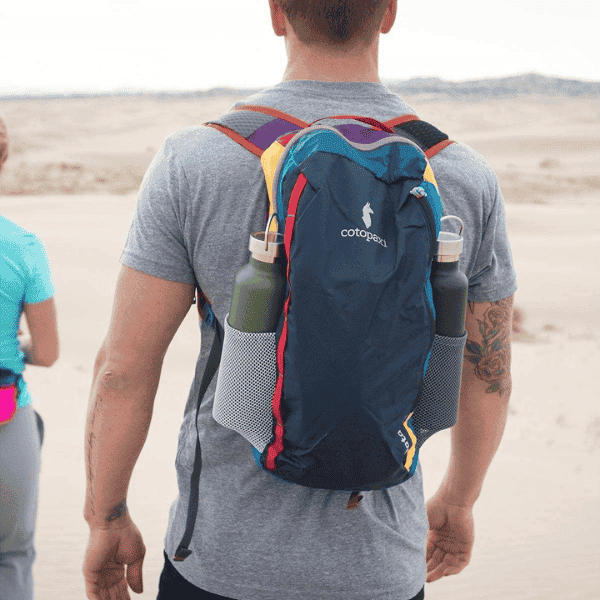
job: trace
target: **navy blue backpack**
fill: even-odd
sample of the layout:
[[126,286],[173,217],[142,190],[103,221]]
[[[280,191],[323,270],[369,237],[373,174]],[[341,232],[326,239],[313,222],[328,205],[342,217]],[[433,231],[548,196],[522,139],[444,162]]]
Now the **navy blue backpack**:
[[[357,116],[329,117],[309,125],[267,107],[244,106],[207,125],[222,131],[261,158],[267,189],[268,213],[277,213],[287,258],[287,297],[277,332],[253,334],[240,332],[212,317],[216,337],[199,395],[198,406],[214,374],[219,370],[213,412],[214,420],[246,437],[258,465],[282,480],[307,487],[351,492],[347,508],[357,508],[362,491],[385,489],[408,480],[417,468],[419,447],[432,433],[455,424],[464,339],[435,336],[435,313],[430,278],[443,209],[437,186],[428,158],[451,143],[445,134],[411,114],[385,123]],[[196,514],[200,461],[198,446],[186,532],[174,560],[185,559]],[[200,304],[206,309],[206,300],[200,295]]]

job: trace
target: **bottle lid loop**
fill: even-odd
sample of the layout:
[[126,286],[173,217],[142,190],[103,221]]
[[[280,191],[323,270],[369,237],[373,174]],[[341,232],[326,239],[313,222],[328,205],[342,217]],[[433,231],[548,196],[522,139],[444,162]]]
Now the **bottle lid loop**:
[[457,216],[453,215],[449,215],[441,218],[441,220],[442,224],[445,220],[453,219],[458,220],[460,224],[460,231],[458,235],[462,237],[463,230],[464,228],[464,224],[462,220]]
[[453,219],[458,220],[460,224],[460,233],[458,234],[451,232],[441,231],[437,240],[436,260],[439,262],[457,262],[462,251],[463,243],[462,235],[464,227],[463,221],[458,216],[450,215],[441,218],[442,226],[444,222]]
[[279,222],[278,217],[276,212],[273,212],[269,217],[265,230],[265,251],[268,251],[269,240],[269,236],[268,233],[270,232],[270,228],[272,220],[275,218],[277,222],[277,228],[275,232],[275,236],[277,239],[277,235],[279,232]]
[[264,232],[255,232],[250,238],[249,247],[252,257],[262,262],[273,263],[279,254],[280,249],[283,245],[283,235],[278,232],[269,232],[271,224],[273,218],[277,219],[277,229],[279,229],[279,222],[277,218],[277,213],[272,213],[269,218]]

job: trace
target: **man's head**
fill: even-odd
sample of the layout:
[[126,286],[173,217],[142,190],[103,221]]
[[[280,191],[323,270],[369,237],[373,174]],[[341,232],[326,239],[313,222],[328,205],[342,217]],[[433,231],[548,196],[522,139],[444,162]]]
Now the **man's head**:
[[6,128],[5,124],[1,116],[0,119],[0,172],[4,163],[8,157],[8,140]]
[[[371,44],[381,30],[386,34],[393,23],[393,19],[388,23],[383,21],[389,5],[394,4],[391,12],[395,14],[395,0],[334,0],[271,0],[283,12],[299,41],[306,45],[342,51],[355,48],[365,47]],[[385,21],[389,21],[388,15]]]

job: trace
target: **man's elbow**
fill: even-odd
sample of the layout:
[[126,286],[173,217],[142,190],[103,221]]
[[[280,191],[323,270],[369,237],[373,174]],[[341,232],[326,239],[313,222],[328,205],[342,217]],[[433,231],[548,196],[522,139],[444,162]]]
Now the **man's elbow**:
[[116,355],[103,346],[98,353],[94,367],[94,378],[97,389],[101,393],[117,393],[130,392],[141,385],[145,385],[154,380],[160,370],[160,365],[150,365],[143,361],[138,361]]
[[94,364],[94,377],[95,379],[106,361],[107,356],[107,352],[105,342],[101,347],[96,356]]

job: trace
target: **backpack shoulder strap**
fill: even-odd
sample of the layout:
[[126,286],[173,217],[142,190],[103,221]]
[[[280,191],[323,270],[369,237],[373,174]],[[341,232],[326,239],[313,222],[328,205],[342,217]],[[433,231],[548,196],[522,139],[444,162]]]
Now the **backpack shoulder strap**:
[[426,122],[419,119],[416,115],[407,114],[384,123],[395,130],[400,130],[419,145],[429,159],[446,147],[454,142],[450,140],[448,135],[444,133],[434,126]]
[[295,132],[308,126],[307,123],[285,113],[269,107],[250,105],[245,105],[234,109],[218,119],[203,124],[206,126],[211,127],[220,131],[260,158],[263,153],[276,139],[285,134]]
[[[174,561],[180,562],[185,560],[192,552],[189,548],[195,525],[198,510],[199,494],[199,483],[202,464],[201,449],[198,434],[196,438],[195,456],[193,469],[190,479],[190,496],[185,530],[180,543],[173,557]],[[224,338],[224,329],[215,316],[212,323],[214,330],[214,337],[210,352],[200,385],[196,402],[196,431],[198,427],[198,414],[199,408],[211,382],[216,374],[219,368]]]
[[[295,132],[308,126],[308,123],[273,108],[256,105],[244,105],[234,109],[220,118],[204,123],[204,125],[217,129],[260,158],[273,141],[285,134]],[[434,126],[419,119],[415,114],[406,114],[383,123],[392,129],[400,130],[407,135],[421,147],[429,159],[454,141]]]

